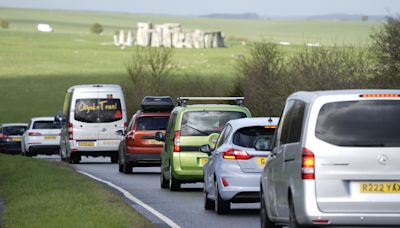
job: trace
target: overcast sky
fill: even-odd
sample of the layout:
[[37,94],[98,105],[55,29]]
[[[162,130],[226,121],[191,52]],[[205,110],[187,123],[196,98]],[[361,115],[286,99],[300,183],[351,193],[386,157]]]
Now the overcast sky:
[[379,15],[395,14],[400,12],[400,0],[199,0],[195,1],[191,0],[0,0],[0,7],[44,8],[51,9],[93,10],[96,11],[116,11],[138,13],[165,14],[178,15],[198,15],[214,13],[243,13],[247,12],[256,13],[263,16],[308,16],[312,15],[337,13],[356,14]]

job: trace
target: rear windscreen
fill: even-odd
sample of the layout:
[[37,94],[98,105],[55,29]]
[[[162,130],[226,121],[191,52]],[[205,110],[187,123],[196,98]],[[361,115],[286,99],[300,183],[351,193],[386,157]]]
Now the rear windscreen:
[[274,128],[267,128],[260,126],[256,126],[254,127],[250,127],[242,128],[236,131],[233,137],[233,144],[237,145],[242,147],[253,148],[255,147],[257,143],[263,143],[269,145],[271,141],[274,134],[275,130]]
[[75,106],[75,117],[74,115],[75,120],[88,123],[104,123],[117,121],[122,119],[122,115],[121,104],[119,99],[77,99]]
[[27,127],[23,126],[10,126],[8,127],[3,127],[3,134],[6,135],[24,135],[22,134],[26,131]]
[[400,100],[370,100],[368,101],[352,101],[329,103],[322,106],[317,121],[315,134],[317,138],[329,143],[340,146],[357,147],[396,147],[400,146],[400,136],[399,132],[400,126]]
[[192,112],[187,112],[183,115],[181,127],[181,136],[206,136],[212,133],[220,133],[225,125],[229,120],[242,118],[246,117],[246,114],[242,112],[224,111],[190,111]]
[[141,117],[137,119],[136,131],[146,130],[165,130],[167,126],[169,117]]
[[57,125],[53,122],[55,121],[35,121],[33,124],[32,129],[61,129],[61,125]]

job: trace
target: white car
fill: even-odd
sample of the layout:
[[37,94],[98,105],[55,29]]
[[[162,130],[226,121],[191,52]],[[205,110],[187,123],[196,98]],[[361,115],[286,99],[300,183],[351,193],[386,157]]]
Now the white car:
[[45,154],[49,155],[54,154],[59,154],[60,144],[61,126],[54,123],[54,117],[39,117],[37,118],[32,118],[29,124],[28,129],[23,135],[22,140],[21,146],[22,154],[25,156],[35,156],[39,154]]

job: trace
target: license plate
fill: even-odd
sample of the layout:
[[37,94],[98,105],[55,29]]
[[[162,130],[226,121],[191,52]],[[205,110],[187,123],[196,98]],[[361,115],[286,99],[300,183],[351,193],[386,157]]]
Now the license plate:
[[93,141],[82,141],[84,142],[79,142],[79,146],[86,147],[91,146],[95,146],[95,142]]
[[150,140],[146,140],[144,141],[148,144],[155,144],[160,145],[158,144],[163,144],[163,142],[162,141],[158,141],[154,139],[148,139]]
[[200,158],[199,161],[200,165],[203,166],[205,165],[208,160],[208,158]]
[[263,167],[266,165],[268,158],[264,157],[261,157],[257,158],[257,164],[258,166]]
[[44,139],[47,140],[55,140],[56,138],[56,136],[44,136]]
[[400,182],[361,182],[360,185],[360,192],[363,193],[400,193]]
[[11,138],[11,141],[16,142],[20,142],[21,140],[21,138]]

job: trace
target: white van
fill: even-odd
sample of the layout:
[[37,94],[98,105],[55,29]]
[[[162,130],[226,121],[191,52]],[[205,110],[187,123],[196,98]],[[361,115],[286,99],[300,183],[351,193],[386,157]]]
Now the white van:
[[107,156],[111,157],[111,162],[115,164],[118,160],[118,147],[120,142],[123,138],[124,130],[127,125],[127,120],[126,107],[122,88],[118,85],[77,85],[68,89],[66,95],[63,110],[63,114],[56,115],[56,121],[62,122],[62,129],[60,149],[61,160],[66,160],[71,163],[79,163],[81,156]]

